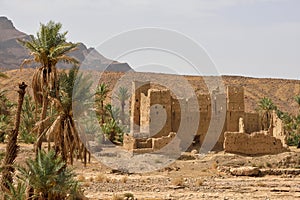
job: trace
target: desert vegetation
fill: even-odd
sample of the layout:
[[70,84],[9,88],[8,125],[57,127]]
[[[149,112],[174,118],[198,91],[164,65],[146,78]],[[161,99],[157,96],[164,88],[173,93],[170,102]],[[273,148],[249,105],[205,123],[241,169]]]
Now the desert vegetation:
[[[67,32],[61,32],[62,24],[51,21],[46,24],[41,24],[40,29],[35,36],[31,36],[29,40],[19,40],[20,43],[30,51],[31,58],[24,60],[20,67],[35,61],[39,65],[33,74],[32,81],[33,98],[28,94],[25,95],[25,90],[27,86],[25,83],[19,84],[19,100],[17,104],[11,103],[5,95],[6,91],[0,91],[0,102],[1,106],[0,115],[0,142],[6,141],[6,151],[1,156],[2,163],[1,168],[1,198],[6,199],[81,199],[80,187],[74,177],[74,173],[69,169],[68,164],[72,165],[75,157],[83,160],[85,166],[87,162],[87,155],[91,156],[86,148],[86,144],[82,143],[73,118],[72,103],[76,103],[79,97],[84,97],[86,92],[89,91],[90,83],[79,74],[77,66],[78,62],[75,58],[68,56],[68,53],[76,49],[77,44],[66,41]],[[105,135],[101,136],[103,140],[108,139],[115,143],[121,144],[123,131],[121,125],[125,125],[123,117],[121,122],[119,119],[119,110],[113,107],[109,104],[105,105],[104,101],[107,96],[108,88],[103,82],[99,86],[96,92],[96,101],[99,105],[97,111],[101,127]],[[27,158],[25,166],[16,166],[15,161],[19,152],[19,142],[35,144],[35,158]],[[57,62],[63,62],[74,65],[71,70],[59,72],[56,66]],[[121,102],[122,108],[121,114],[124,118],[124,108],[125,102],[128,98],[128,92],[122,90],[119,97]],[[48,148],[47,152],[42,149],[42,145],[43,141],[48,141]],[[81,85],[76,84],[75,79],[79,77]],[[6,74],[0,73],[0,78],[7,78]],[[76,87],[76,93],[73,93],[73,87]]]
[[290,146],[296,146],[300,149],[300,97],[299,95],[294,97],[295,102],[297,103],[299,107],[298,112],[294,115],[290,113],[281,111],[272,101],[270,98],[266,97],[262,98],[258,103],[258,105],[257,109],[260,115],[262,120],[261,123],[263,127],[263,130],[268,130],[270,127],[272,123],[272,112],[275,112],[277,116],[281,119],[284,125],[284,128],[287,135],[287,144]]

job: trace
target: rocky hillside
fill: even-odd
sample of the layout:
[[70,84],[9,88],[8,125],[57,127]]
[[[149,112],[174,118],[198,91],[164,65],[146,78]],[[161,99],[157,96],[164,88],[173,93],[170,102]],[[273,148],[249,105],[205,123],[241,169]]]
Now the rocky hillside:
[[[226,85],[236,85],[243,86],[245,90],[245,103],[246,111],[250,112],[254,112],[257,107],[257,103],[262,97],[270,97],[276,105],[283,111],[294,113],[298,112],[298,108],[297,104],[294,100],[294,97],[300,93],[300,81],[296,80],[279,79],[261,78],[255,78],[236,76],[222,76],[223,83]],[[137,76],[145,80],[151,75],[155,75],[155,79],[159,79],[170,83],[175,84],[175,88],[178,88],[179,93],[185,89],[180,80],[181,77],[174,75],[160,74],[140,73],[134,72],[126,73],[125,77],[123,72],[107,72],[102,74],[101,75],[101,82],[107,83],[111,91],[121,78],[126,84],[130,84]],[[4,72],[10,77],[6,79],[0,78],[0,88],[8,90],[8,97],[14,101],[17,96],[17,91],[16,93],[18,83],[25,81],[29,86],[29,92],[31,87],[31,79],[34,69],[26,69],[22,70],[13,70]],[[207,90],[203,81],[203,77],[197,76],[185,76],[186,80],[192,85],[196,93],[203,93]],[[98,76],[96,75],[97,71],[92,73],[97,77],[95,78],[100,77],[100,72]]]
[[[29,39],[28,35],[16,29],[13,24],[12,21],[5,17],[0,17],[0,70],[3,71],[15,69],[19,69],[20,65],[24,59],[29,57],[29,52],[17,42],[17,39]],[[106,58],[98,52],[93,48],[88,48],[82,43],[80,43],[77,50],[71,53],[70,55],[75,57],[81,62],[85,60],[85,65],[87,65],[91,68],[104,69],[105,67],[107,71],[123,71],[123,72],[127,71],[132,70],[130,66],[126,63],[120,63]],[[60,68],[68,68],[71,66],[60,64],[57,66]],[[33,65],[26,67],[35,67]],[[88,60],[86,58],[88,54]]]

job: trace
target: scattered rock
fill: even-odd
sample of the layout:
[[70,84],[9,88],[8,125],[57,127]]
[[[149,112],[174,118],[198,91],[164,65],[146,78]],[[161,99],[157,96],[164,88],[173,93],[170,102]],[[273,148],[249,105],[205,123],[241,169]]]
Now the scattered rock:
[[231,174],[237,176],[259,176],[260,174],[260,169],[257,167],[239,167],[237,168],[231,168],[230,171]]

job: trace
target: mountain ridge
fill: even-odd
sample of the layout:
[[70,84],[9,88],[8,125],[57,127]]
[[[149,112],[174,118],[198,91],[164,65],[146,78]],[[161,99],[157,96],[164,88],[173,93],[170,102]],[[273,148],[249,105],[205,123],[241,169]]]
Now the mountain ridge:
[[[30,57],[29,51],[19,44],[17,40],[20,39],[29,39],[29,35],[20,31],[16,29],[11,20],[4,16],[0,16],[0,71],[5,71],[14,69],[18,69],[23,60]],[[124,72],[134,70],[126,63],[122,63],[107,58],[99,53],[96,49],[91,47],[89,48],[83,43],[79,43],[77,49],[69,54],[79,60],[81,64],[84,60],[86,65],[90,65],[91,68],[109,71],[120,71]],[[63,63],[59,63],[57,67],[60,68],[69,68],[72,66]],[[32,68],[37,67],[37,64],[31,64],[33,65],[23,66],[27,68]],[[86,60],[87,56],[90,57]]]

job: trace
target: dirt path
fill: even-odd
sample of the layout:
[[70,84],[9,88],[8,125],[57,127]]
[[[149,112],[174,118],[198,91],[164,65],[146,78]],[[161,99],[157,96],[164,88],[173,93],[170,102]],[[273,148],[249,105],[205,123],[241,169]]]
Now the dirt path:
[[[300,199],[300,175],[288,175],[255,177],[241,176],[237,177],[218,171],[217,166],[237,167],[240,166],[258,166],[263,169],[288,169],[300,168],[300,151],[292,148],[292,152],[288,152],[276,155],[272,155],[253,157],[249,157],[231,154],[225,154],[224,152],[212,153],[200,158],[195,155],[188,154],[182,157],[183,160],[178,160],[169,166],[155,172],[140,174],[131,174],[113,173],[111,169],[105,166],[98,161],[92,158],[92,162],[85,167],[78,160],[73,167],[84,190],[84,194],[90,199],[117,199],[117,196],[121,197],[125,193],[132,193],[136,199],[223,199],[234,200],[243,199],[254,199],[269,200],[278,199],[282,200],[291,199]],[[22,163],[29,156],[33,156],[33,146],[29,145],[21,144],[20,154],[17,159],[17,163]],[[5,145],[0,143],[0,152],[5,150]]]

